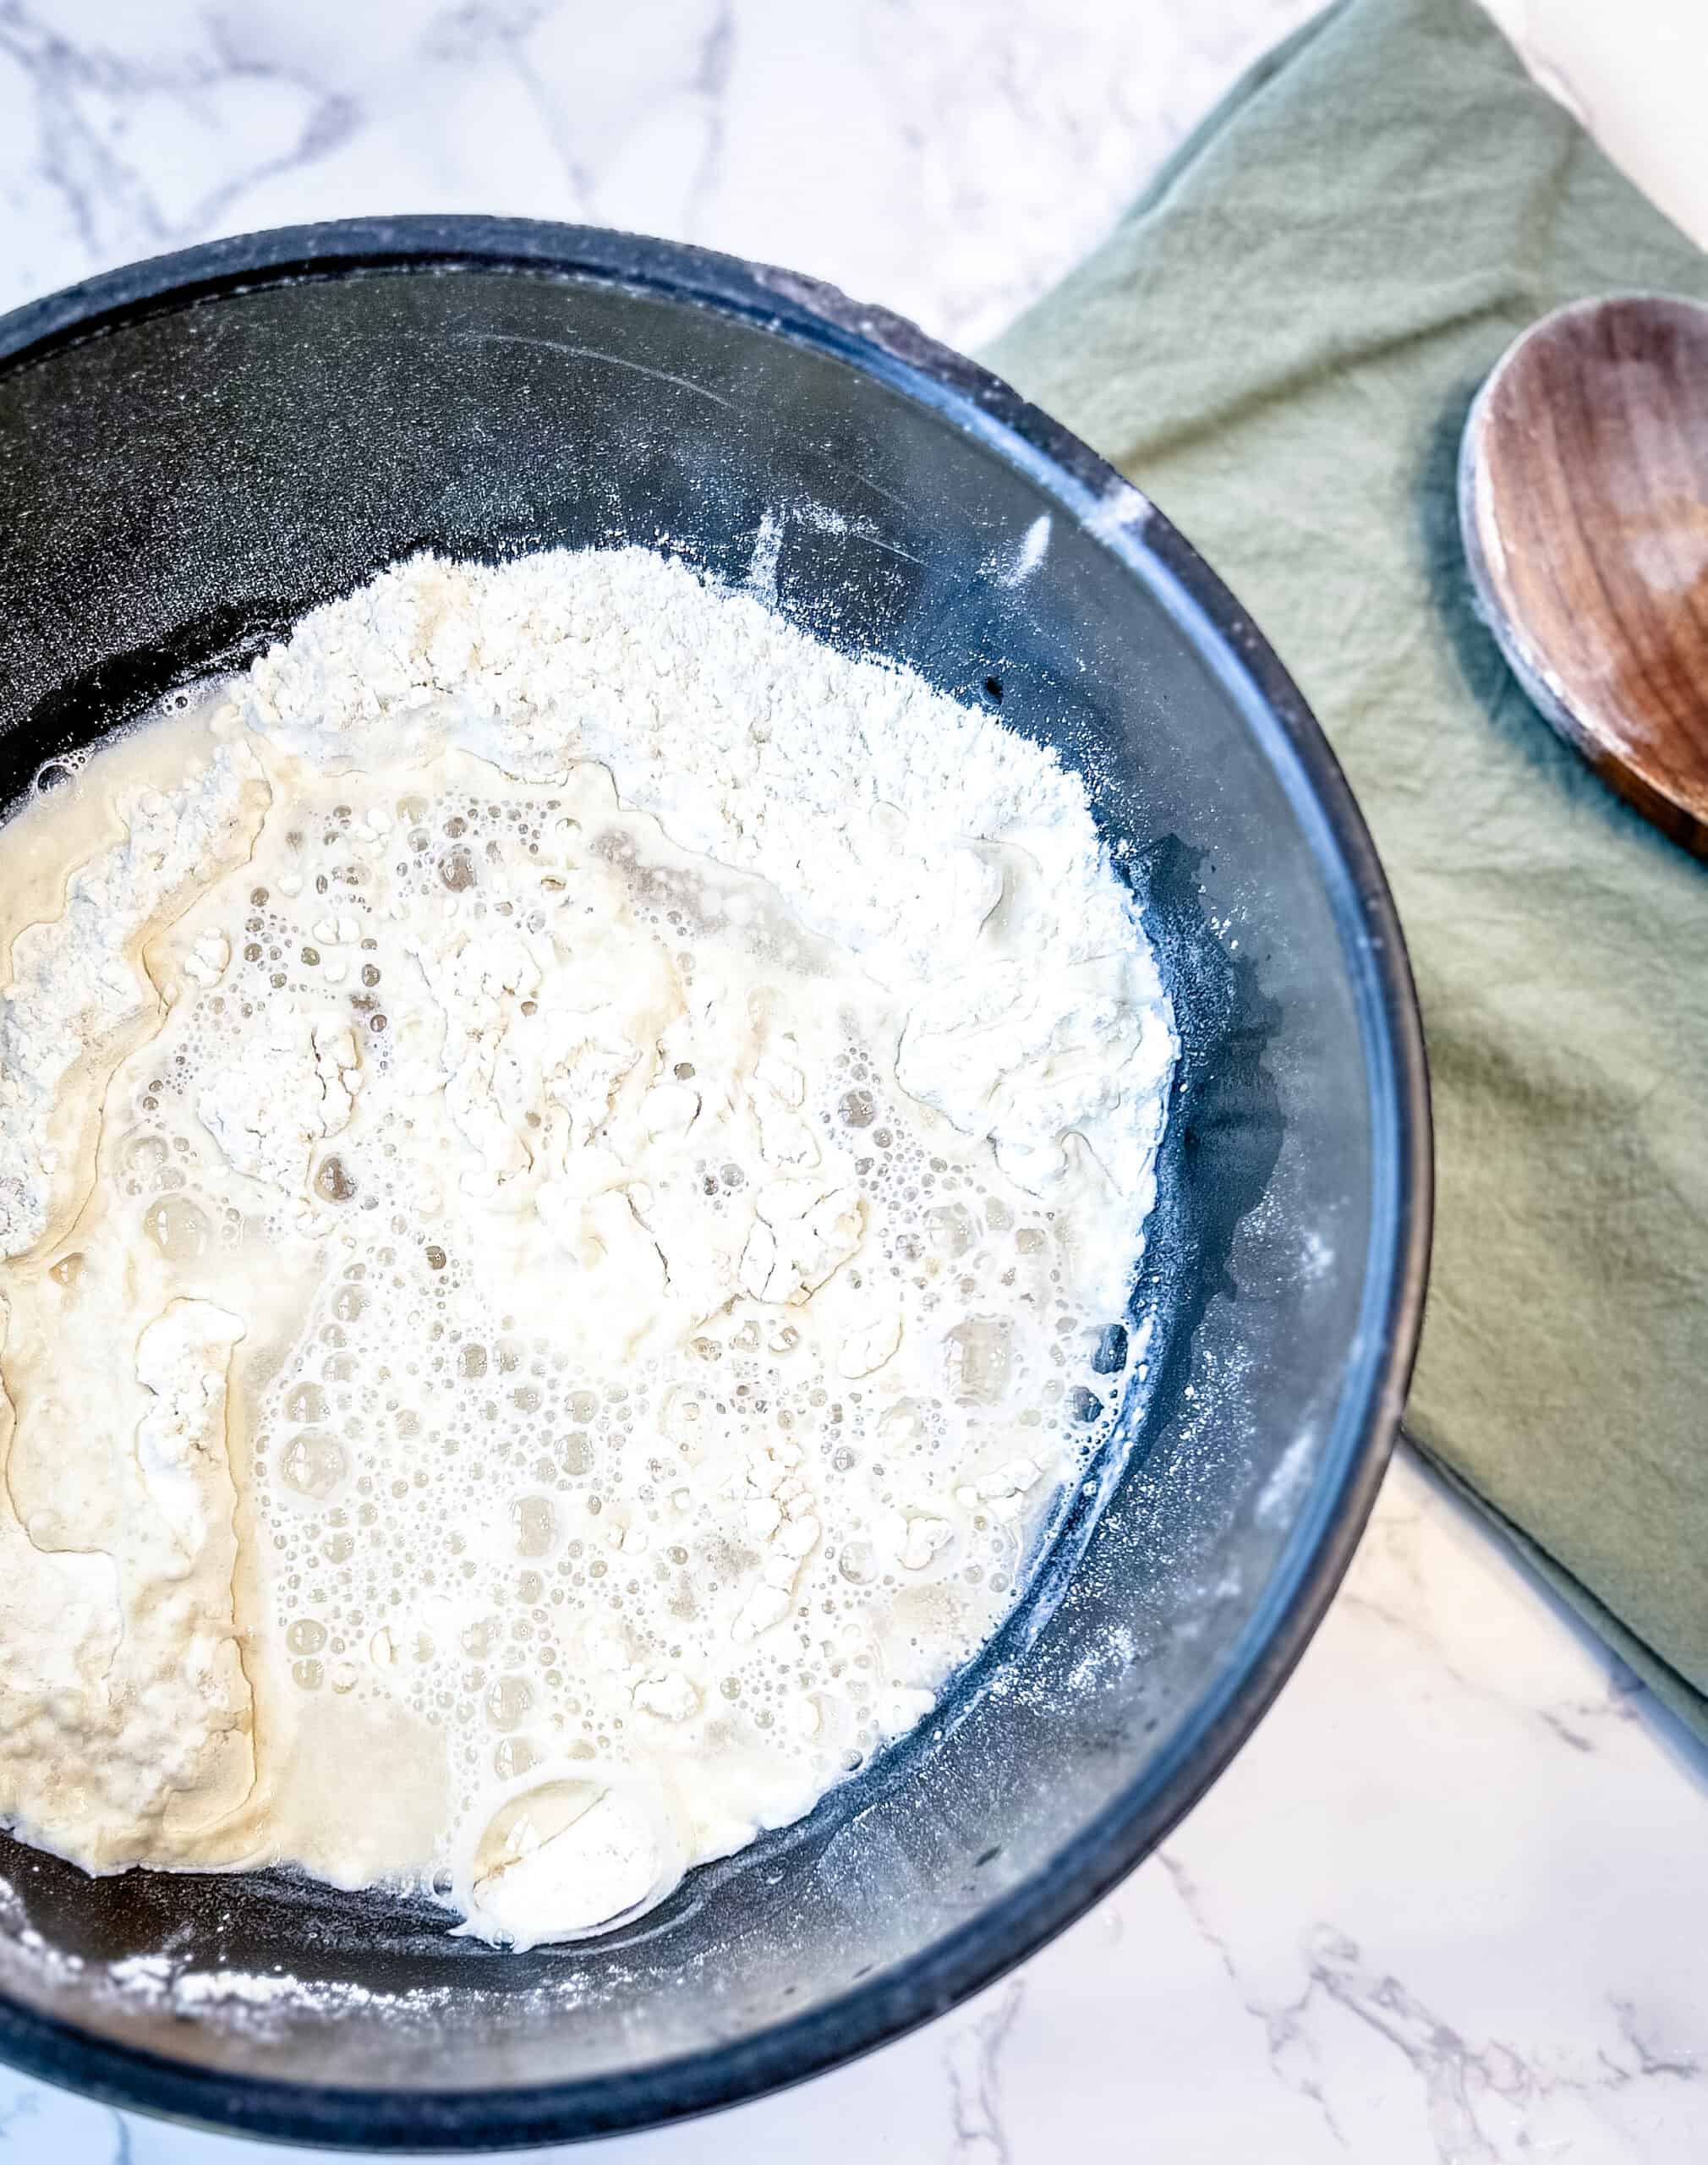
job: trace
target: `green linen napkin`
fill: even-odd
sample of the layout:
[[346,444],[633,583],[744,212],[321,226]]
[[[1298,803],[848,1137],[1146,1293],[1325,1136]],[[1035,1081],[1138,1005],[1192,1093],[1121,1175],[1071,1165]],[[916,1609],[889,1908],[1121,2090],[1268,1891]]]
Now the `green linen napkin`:
[[1530,709],[1471,609],[1457,533],[1453,461],[1470,397],[1508,342],[1533,320],[1569,299],[1623,288],[1708,296],[1708,260],[1612,170],[1575,123],[1530,82],[1513,51],[1470,0],[1344,0],[1263,62],[1187,144],[1102,249],[995,344],[990,363],[1151,492],[1239,594],[1295,676],[1348,772],[1393,882],[1420,987],[1436,1099],[1439,1203],[1432,1283],[1407,1427],[1421,1445],[1683,1717],[1708,1731],[1708,872],[1619,804]]

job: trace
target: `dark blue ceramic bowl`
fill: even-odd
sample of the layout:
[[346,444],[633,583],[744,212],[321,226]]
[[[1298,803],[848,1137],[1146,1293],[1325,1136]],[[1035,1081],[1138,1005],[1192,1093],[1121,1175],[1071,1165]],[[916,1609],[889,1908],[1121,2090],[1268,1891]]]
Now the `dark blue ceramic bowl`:
[[[415,219],[322,225],[214,244],[99,278],[0,320],[0,790],[14,796],[49,754],[87,741],[185,677],[248,657],[307,609],[418,547],[489,558],[551,545],[654,544],[740,581],[765,515],[782,516],[778,606],[829,640],[886,653],[1064,752],[1125,853],[1170,977],[1185,1045],[1134,1322],[1152,1329],[1147,1370],[1098,1477],[1064,1514],[1018,1610],[933,1724],[756,1850],[694,1874],[662,1911],[601,1943],[513,1956],[448,1936],[440,1913],[271,1876],[204,1881],[144,1873],[98,1882],[1,1838],[0,2055],[104,2100],[280,2138],[415,2149],[499,2147],[654,2124],[762,2092],[846,2059],[947,2009],[1059,1932],[1158,1842],[1250,1734],[1320,1618],[1369,1510],[1394,1428],[1418,1324],[1427,1242],[1429,1131],[1419,1027],[1398,928],[1369,838],[1321,734],[1262,637],[1169,523],[1085,447],[987,374],[891,317],[797,277],[643,238],[515,221]],[[189,1971],[289,1970],[341,2009],[331,2016],[185,2020],[104,1989],[106,1965],[152,1952]],[[1029,577],[1012,574],[1040,518],[1049,542]],[[75,1964],[42,1962],[25,1929]]]

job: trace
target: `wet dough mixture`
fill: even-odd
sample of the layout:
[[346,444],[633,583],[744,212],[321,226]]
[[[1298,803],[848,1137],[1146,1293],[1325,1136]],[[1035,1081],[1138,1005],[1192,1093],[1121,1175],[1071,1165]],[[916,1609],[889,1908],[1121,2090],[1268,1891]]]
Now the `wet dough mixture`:
[[688,1868],[790,1820],[916,1721],[1001,1620],[1050,1507],[1108,1431],[1134,1352],[1121,1332],[1175,1048],[1168,1006],[1130,898],[1097,841],[1081,787],[1048,753],[890,666],[844,657],[665,558],[632,551],[537,556],[495,570],[417,558],[313,617],[246,675],[171,705],[72,773],[48,771],[0,858],[6,984],[0,1011],[0,1820],[92,1870],[295,1864],[333,1882],[429,1889],[485,1937],[518,1945],[596,1930],[654,1901]]

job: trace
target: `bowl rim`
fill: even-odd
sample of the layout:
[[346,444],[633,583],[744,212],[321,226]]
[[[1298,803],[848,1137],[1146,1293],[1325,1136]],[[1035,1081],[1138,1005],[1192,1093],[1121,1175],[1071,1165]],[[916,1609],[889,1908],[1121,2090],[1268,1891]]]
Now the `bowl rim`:
[[324,222],[223,238],[120,267],[0,315],[0,375],[149,316],[277,285],[370,273],[465,270],[528,273],[717,310],[879,377],[1017,468],[1163,601],[1242,710],[1306,828],[1333,904],[1354,989],[1371,1083],[1374,1209],[1351,1383],[1306,1505],[1221,1682],[1144,1773],[1042,1868],[922,1954],[753,2036],[631,2070],[548,2085],[429,2093],[322,2086],[197,2068],[82,2030],[0,1993],[0,2060],[109,2104],[260,2137],[339,2147],[480,2151],[579,2140],[669,2123],[787,2087],[895,2039],[993,1982],[1077,1919],[1158,1844],[1217,1779],[1267,1711],[1313,1634],[1349,1563],[1382,1481],[1399,1420],[1421,1325],[1432,1220],[1432,1129],[1421,1018],[1399,919],[1371,837],[1328,743],[1279,660],[1229,590],[1156,507],[1089,447],[992,374],[894,315],[807,277],[680,243],[603,229],[513,217],[433,215]]

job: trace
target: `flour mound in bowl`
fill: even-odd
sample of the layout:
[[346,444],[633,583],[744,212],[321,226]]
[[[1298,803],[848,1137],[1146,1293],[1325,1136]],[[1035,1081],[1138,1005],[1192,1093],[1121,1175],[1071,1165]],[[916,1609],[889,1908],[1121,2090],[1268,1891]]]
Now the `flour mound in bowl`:
[[913,1724],[1000,1622],[1052,1506],[1109,1432],[1125,1381],[1120,1322],[1139,1252],[1176,1041],[1138,911],[1098,839],[1081,783],[1048,751],[886,663],[846,656],[660,555],[630,551],[539,555],[496,568],[418,556],[310,617],[241,677],[176,698],[14,820],[0,875],[8,978],[0,1007],[0,1819],[93,1871],[295,1865],[336,1883],[429,1890],[484,1937],[518,1946],[592,1932],[644,1910],[687,1869],[791,1820]]

